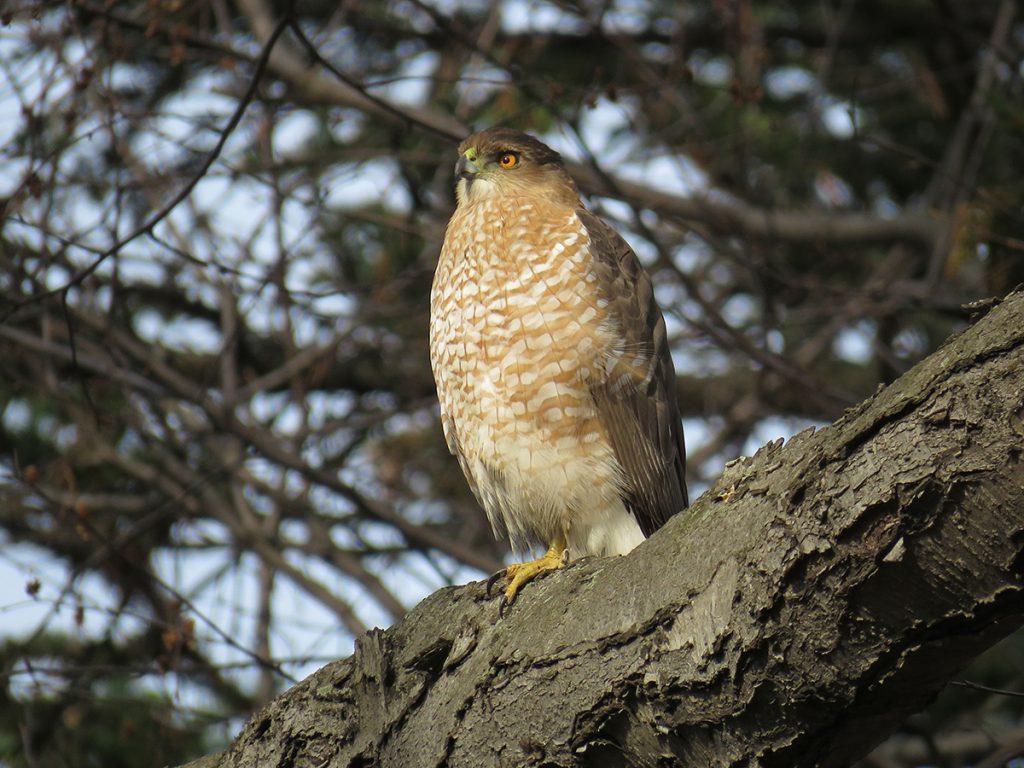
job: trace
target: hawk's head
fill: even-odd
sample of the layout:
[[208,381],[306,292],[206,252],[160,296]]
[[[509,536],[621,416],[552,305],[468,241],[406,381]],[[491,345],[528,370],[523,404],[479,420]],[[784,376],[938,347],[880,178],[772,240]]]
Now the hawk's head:
[[491,197],[507,195],[537,197],[575,207],[579,205],[579,193],[559,154],[532,136],[515,130],[500,128],[492,128],[473,134],[460,144],[455,171],[457,177],[456,190],[458,205],[463,206]]

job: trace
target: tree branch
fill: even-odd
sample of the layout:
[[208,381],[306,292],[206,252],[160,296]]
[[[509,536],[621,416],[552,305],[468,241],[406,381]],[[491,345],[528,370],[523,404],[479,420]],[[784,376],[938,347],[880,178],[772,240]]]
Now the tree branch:
[[715,199],[709,196],[683,196],[662,192],[648,185],[630,182],[595,172],[591,167],[581,163],[568,163],[573,176],[587,193],[628,200],[635,204],[687,222],[699,223],[719,233],[762,240],[796,243],[828,243],[846,245],[904,242],[931,249],[941,233],[941,223],[936,217],[910,211],[888,218],[869,213],[773,209],[753,206],[737,199]]
[[733,462],[713,489],[628,557],[586,560],[528,587],[504,622],[480,583],[438,591],[392,628],[363,636],[353,657],[326,666],[255,715],[219,765],[309,765],[584,766],[652,765],[664,757],[683,765],[846,766],[924,704],[971,658],[1024,621],[1024,463],[1024,293],[1016,293],[921,364],[829,428],[763,447],[753,458]]
[[68,292],[71,288],[80,285],[98,269],[100,265],[132,241],[153,230],[161,222],[181,203],[190,196],[193,190],[219,157],[228,139],[240,122],[242,117],[255,96],[261,78],[280,36],[290,24],[293,3],[289,3],[287,13],[267,34],[265,44],[245,92],[225,126],[220,132],[214,147],[209,151],[185,185],[166,203],[132,231],[94,258],[90,264],[79,270],[65,283],[58,287],[20,299],[0,314],[0,324],[4,323],[17,311],[28,304],[37,302],[49,297],[60,295],[65,306]]

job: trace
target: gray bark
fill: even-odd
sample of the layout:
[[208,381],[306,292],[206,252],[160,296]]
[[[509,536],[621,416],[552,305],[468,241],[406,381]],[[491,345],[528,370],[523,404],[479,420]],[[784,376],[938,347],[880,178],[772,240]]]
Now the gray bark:
[[1024,293],[1016,293],[899,380],[824,430],[804,432],[730,465],[713,489],[627,557],[586,560],[528,585],[503,621],[481,583],[441,590],[425,600],[396,626],[362,637],[353,656],[323,668],[255,714],[228,753],[207,759],[209,766],[701,766],[843,766],[858,758],[928,700],[973,657],[1024,622]]

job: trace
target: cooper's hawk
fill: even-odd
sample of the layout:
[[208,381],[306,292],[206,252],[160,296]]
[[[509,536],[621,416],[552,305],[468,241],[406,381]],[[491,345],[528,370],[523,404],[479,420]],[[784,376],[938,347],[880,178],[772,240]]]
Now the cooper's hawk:
[[579,193],[558,153],[528,134],[506,129],[489,129],[470,136],[460,145],[457,166],[457,207],[449,223],[431,291],[430,353],[446,440],[497,535],[507,534],[516,550],[539,542],[549,547],[543,558],[509,567],[501,609],[512,602],[521,587],[541,572],[562,567],[569,556],[625,554],[687,505],[684,439],[675,396],[675,381],[662,314],[655,302],[651,282],[631,248],[609,225],[582,207]]

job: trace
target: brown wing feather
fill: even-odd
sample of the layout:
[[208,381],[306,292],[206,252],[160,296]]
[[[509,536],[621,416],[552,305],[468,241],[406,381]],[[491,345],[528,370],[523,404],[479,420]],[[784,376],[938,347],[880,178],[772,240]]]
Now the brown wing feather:
[[594,214],[581,209],[578,214],[589,234],[599,284],[606,293],[611,311],[623,340],[622,353],[606,379],[595,383],[592,394],[616,456],[625,473],[626,506],[635,516],[646,537],[659,528],[672,516],[689,505],[685,477],[685,446],[676,397],[674,366],[671,359],[664,319],[654,297],[652,282],[631,248],[619,234]]

